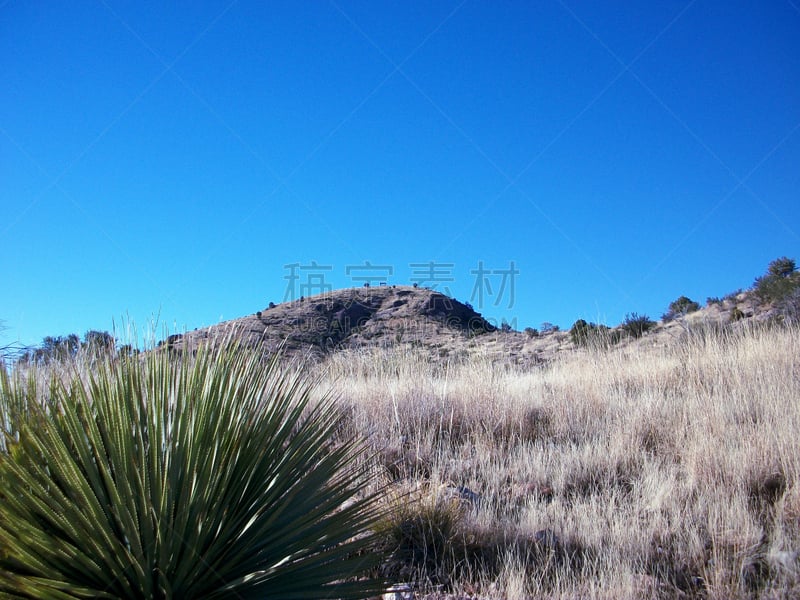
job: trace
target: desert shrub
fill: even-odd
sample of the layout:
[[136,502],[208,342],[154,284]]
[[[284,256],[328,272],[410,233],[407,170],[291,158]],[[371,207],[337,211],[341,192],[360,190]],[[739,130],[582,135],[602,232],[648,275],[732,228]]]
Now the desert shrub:
[[605,348],[618,342],[620,338],[620,333],[611,329],[606,326],[588,322],[582,319],[578,319],[573,325],[569,332],[571,341],[577,346],[588,346],[600,348]]
[[558,332],[560,328],[558,325],[555,325],[549,322],[543,322],[540,326],[540,331],[544,334],[555,332]]
[[530,327],[526,327],[524,331],[526,335],[530,338],[537,337],[539,336],[539,332],[536,328]]
[[740,309],[738,307],[734,307],[731,311],[729,318],[729,322],[735,322],[740,320],[744,318],[745,316],[744,312]]
[[667,312],[662,315],[662,320],[666,322],[670,321],[674,319],[699,310],[700,305],[686,296],[680,296],[679,298],[669,304]]
[[721,305],[723,302],[722,298],[716,297],[707,297],[706,301],[706,305],[708,306],[717,305]]
[[45,364],[57,361],[66,361],[76,356],[81,347],[80,339],[77,334],[71,334],[64,336],[48,336],[44,337],[41,344],[37,347],[30,347],[23,350],[19,355],[20,361],[24,363],[34,363]]
[[772,261],[768,266],[768,274],[773,276],[786,278],[791,276],[796,270],[796,265],[795,260],[787,257],[782,257]]
[[116,340],[113,335],[106,331],[89,330],[84,335],[82,345],[83,349],[95,355],[100,355],[114,351],[116,344]]
[[593,325],[583,319],[578,319],[573,324],[569,332],[571,341],[576,345],[585,345],[588,339],[589,334]]
[[755,279],[754,286],[754,290],[758,298],[764,302],[780,302],[791,295],[796,289],[800,288],[800,273],[797,272],[794,260],[786,257],[782,257],[773,261],[769,264],[767,272],[762,276]]
[[28,377],[0,372],[0,425],[4,426],[0,456],[0,595],[33,598],[366,598],[383,588],[377,579],[359,579],[354,576],[379,561],[370,527],[379,517],[375,494],[365,494],[367,463],[361,460],[362,446],[355,438],[335,438],[339,414],[331,398],[312,402],[312,390],[299,376],[281,370],[276,358],[267,363],[256,353],[247,354],[227,348],[176,359],[164,352],[149,352],[144,359],[124,357],[97,363],[91,371],[78,363],[67,380],[30,373]]
[[655,327],[656,323],[650,319],[647,315],[640,315],[636,313],[627,314],[621,325],[621,329],[630,335],[635,338],[641,338],[646,332]]

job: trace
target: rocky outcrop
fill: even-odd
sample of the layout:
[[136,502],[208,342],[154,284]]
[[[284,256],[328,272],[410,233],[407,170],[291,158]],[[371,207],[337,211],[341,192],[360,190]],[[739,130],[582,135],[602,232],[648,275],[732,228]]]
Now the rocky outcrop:
[[495,327],[468,305],[433,290],[408,286],[380,286],[380,287],[344,289],[267,307],[252,315],[170,338],[170,348],[185,349],[233,336],[250,346],[262,345],[271,350],[282,348],[285,353],[323,354],[337,349],[406,344],[429,347],[439,353],[444,349],[457,350],[477,336],[497,331]]

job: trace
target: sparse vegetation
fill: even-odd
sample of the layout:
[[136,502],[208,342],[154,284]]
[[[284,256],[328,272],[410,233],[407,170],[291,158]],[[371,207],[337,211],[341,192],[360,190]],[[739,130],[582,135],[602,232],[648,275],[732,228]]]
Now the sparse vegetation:
[[83,340],[76,334],[71,334],[64,336],[46,336],[38,347],[29,347],[17,353],[16,361],[27,364],[32,363],[42,364],[67,361],[74,358],[81,352],[95,359],[115,351],[116,341],[113,335],[105,331],[89,330],[84,335]]
[[549,322],[543,322],[540,326],[540,331],[544,334],[555,332],[558,332],[560,329],[558,325],[555,325]]
[[797,269],[795,260],[787,257],[781,257],[770,262],[768,266],[768,275],[775,277],[788,278],[792,276]]
[[620,338],[619,332],[611,329],[605,325],[588,322],[581,318],[574,323],[569,332],[571,341],[577,346],[590,346],[599,348],[608,347],[618,342]]
[[332,355],[322,369],[341,393],[351,428],[369,432],[373,446],[380,451],[393,492],[385,501],[390,510],[379,528],[388,549],[394,551],[386,569],[393,580],[412,583],[420,597],[426,597],[517,598],[669,598],[693,596],[732,599],[799,597],[800,589],[800,440],[796,434],[800,425],[800,328],[744,326],[690,334],[666,348],[622,347],[565,354],[544,368],[522,369],[475,359],[461,363],[430,365],[425,355],[386,350]]
[[753,286],[756,294],[762,302],[771,302],[780,303],[800,287],[800,272],[797,272],[794,259],[783,257],[770,262],[766,274],[756,279]]
[[669,304],[667,312],[662,315],[662,320],[666,322],[679,318],[696,311],[700,309],[700,305],[686,296],[681,296],[677,299]]
[[656,326],[656,322],[652,321],[647,315],[640,315],[634,312],[635,313],[627,314],[621,326],[622,330],[634,338],[640,338],[648,331]]
[[[417,332],[407,319],[390,328],[392,309],[411,319],[414,294],[427,293],[409,288],[385,299],[377,285],[369,295],[373,304],[349,304],[346,297],[300,298],[299,314],[346,324],[352,316],[360,349],[341,349],[306,367],[310,378],[339,391],[338,403],[320,398],[330,420],[326,445],[308,451],[314,462],[366,435],[366,451],[343,471],[353,487],[330,503],[326,518],[335,519],[341,509],[353,519],[338,531],[342,560],[387,559],[372,563],[371,578],[408,585],[420,599],[643,598],[699,597],[737,599],[800,597],[800,378],[800,286],[772,301],[757,293],[759,278],[753,290],[706,301],[721,307],[683,320],[700,305],[683,295],[670,305],[666,320],[681,318],[677,324],[658,326],[646,316],[631,312],[616,329],[578,319],[567,334],[548,322],[519,334],[507,323],[484,344],[476,334],[492,331],[479,321],[453,333],[444,329],[464,322],[429,302],[420,303],[428,318]],[[20,499],[0,505],[0,594],[12,588],[13,571],[1,572],[10,563],[25,577],[34,576],[9,558],[8,549],[42,553],[63,536],[58,515],[89,531],[69,503],[29,519],[36,527],[15,527],[22,505],[45,506],[45,494],[67,480],[65,468],[86,457],[75,451],[37,471],[31,448],[45,458],[59,435],[75,448],[92,447],[81,473],[93,473],[117,455],[96,451],[103,442],[92,428],[102,414],[114,414],[97,390],[117,390],[103,378],[121,367],[147,370],[155,359],[180,369],[205,360],[203,351],[193,360],[179,336],[166,338],[164,351],[134,357],[135,350],[88,354],[90,336],[99,348],[108,346],[108,338],[88,334],[75,352],[67,338],[50,338],[46,346],[64,365],[50,359],[18,363],[4,378],[0,422],[6,424],[5,448],[0,449],[0,490],[21,489]],[[92,512],[106,538],[114,539],[118,519],[125,553],[141,544],[113,509],[108,526],[99,511]],[[766,287],[798,277],[793,261],[782,259],[769,264]],[[112,466],[113,483],[130,480],[135,491],[143,486],[121,466]],[[314,407],[311,388],[304,388],[308,400],[302,419],[289,429],[296,433]],[[336,340],[311,330],[308,338],[333,349]],[[126,399],[114,392],[114,404],[134,415]],[[202,544],[198,532],[183,530],[190,545]],[[168,556],[179,556],[180,541],[169,540]],[[94,479],[82,475],[71,482],[92,487]],[[43,372],[58,374],[55,387],[49,386]],[[83,498],[105,494],[83,486]],[[230,476],[233,496],[243,475]],[[338,580],[361,584],[341,571]],[[383,319],[367,326],[374,311]],[[323,554],[335,549],[325,544],[317,547]],[[363,501],[364,511],[347,512]],[[207,389],[194,383],[180,389]],[[153,419],[143,429],[158,430]],[[156,591],[162,579],[150,578]],[[127,416],[114,421],[138,423]],[[526,351],[534,360],[519,360]]]

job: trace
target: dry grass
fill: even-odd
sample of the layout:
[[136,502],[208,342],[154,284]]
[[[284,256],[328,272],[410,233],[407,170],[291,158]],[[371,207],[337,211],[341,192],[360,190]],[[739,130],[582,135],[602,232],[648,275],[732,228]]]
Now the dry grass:
[[800,329],[760,327],[690,336],[665,349],[648,348],[646,343],[621,349],[578,352],[544,366],[526,370],[475,359],[454,364],[431,366],[419,355],[386,351],[335,354],[323,365],[328,384],[337,390],[353,427],[368,435],[392,484],[394,513],[385,523],[386,541],[397,552],[387,571],[398,581],[415,581],[424,594],[439,589],[440,597],[521,598],[648,598],[692,596],[715,598],[800,597]]

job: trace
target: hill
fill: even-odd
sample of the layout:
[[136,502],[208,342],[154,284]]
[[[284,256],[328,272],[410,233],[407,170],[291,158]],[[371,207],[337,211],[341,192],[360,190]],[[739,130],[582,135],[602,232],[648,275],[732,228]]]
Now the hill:
[[403,346],[428,349],[433,356],[446,356],[470,351],[489,343],[500,335],[499,331],[470,306],[434,290],[409,286],[381,286],[365,288],[347,288],[271,306],[248,316],[182,334],[170,336],[165,342],[167,347],[177,350],[191,348],[233,335],[249,346],[261,345],[272,351],[282,347],[286,354],[322,355],[336,350],[374,347]]
[[[378,348],[411,349],[428,354],[432,360],[459,360],[477,356],[492,360],[528,365],[546,362],[562,352],[575,350],[576,346],[569,332],[556,330],[541,332],[529,328],[525,332],[498,329],[469,305],[431,289],[408,286],[380,286],[365,288],[347,288],[266,307],[256,313],[201,329],[169,336],[161,345],[171,350],[182,351],[233,336],[249,347],[263,347],[270,351],[281,349],[288,356],[319,357],[342,350],[354,351]],[[775,317],[775,310],[751,290],[728,295],[688,314],[680,314],[667,321],[659,321],[640,338],[629,337],[621,326],[606,328],[600,343],[622,347],[665,346],[693,331],[716,327],[741,327],[750,322],[766,320]]]

